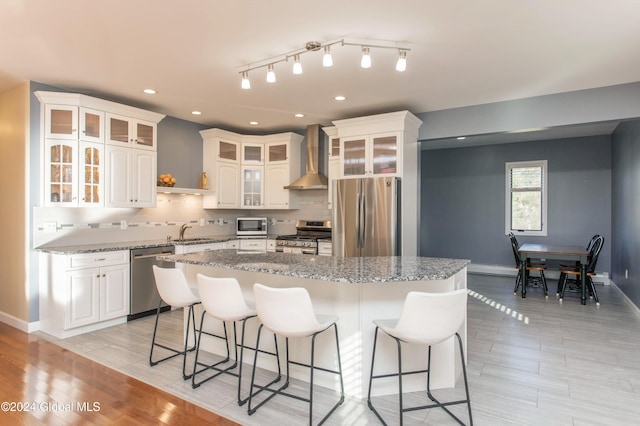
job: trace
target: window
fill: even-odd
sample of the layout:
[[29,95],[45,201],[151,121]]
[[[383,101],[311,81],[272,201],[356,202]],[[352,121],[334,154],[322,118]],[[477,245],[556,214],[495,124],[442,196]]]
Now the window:
[[506,214],[506,233],[513,232],[517,235],[528,235],[547,236],[547,160],[506,163],[506,204],[505,208]]

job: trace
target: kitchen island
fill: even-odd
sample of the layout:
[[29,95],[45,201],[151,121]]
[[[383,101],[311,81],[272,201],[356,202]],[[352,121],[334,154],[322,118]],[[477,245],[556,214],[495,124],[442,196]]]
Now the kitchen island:
[[[163,256],[163,260],[182,264],[190,284],[196,287],[196,273],[217,277],[234,277],[239,281],[246,299],[253,302],[253,284],[257,282],[274,287],[303,287],[308,289],[317,314],[339,315],[338,325],[345,390],[348,395],[360,398],[366,397],[370,367],[374,328],[372,319],[399,318],[406,295],[409,291],[442,292],[465,288],[468,260],[419,257],[380,257],[348,258],[278,253],[242,253],[232,249],[181,255]],[[432,389],[453,387],[461,369],[455,342],[451,339],[434,347],[432,351]],[[390,372],[397,368],[395,343],[390,339],[380,337],[376,366],[382,366],[375,373]],[[406,347],[403,351],[403,368],[426,368],[426,349]],[[318,337],[318,359],[329,367],[336,360],[331,333]],[[308,342],[292,342],[290,346],[291,359],[307,362],[310,354]],[[402,379],[405,391],[424,389],[426,385],[424,377],[413,376]],[[381,381],[377,394],[397,393],[397,381],[389,379],[388,383]],[[253,347],[258,324],[257,319],[248,322],[247,343]],[[221,354],[224,346],[213,339],[205,343],[203,338],[202,349]],[[292,376],[308,381],[308,369],[292,368]],[[273,370],[276,364],[264,356],[265,362],[260,362],[260,367]],[[459,331],[466,349],[466,320]],[[218,324],[205,324],[205,330],[220,331]],[[336,389],[336,383],[326,380],[317,384]],[[247,352],[245,362],[252,362],[252,352]],[[262,342],[272,342],[269,338]]]

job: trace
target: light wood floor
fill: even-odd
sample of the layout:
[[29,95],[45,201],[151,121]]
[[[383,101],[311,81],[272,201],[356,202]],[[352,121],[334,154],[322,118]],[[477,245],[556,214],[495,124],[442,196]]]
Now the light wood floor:
[[[546,300],[539,289],[531,289],[526,300],[512,294],[513,278],[469,274],[468,335],[468,368],[474,423],[480,425],[623,425],[640,424],[640,321],[637,310],[628,304],[615,287],[598,285],[601,305],[598,309],[591,301],[582,307],[576,295],[566,295],[562,305],[552,296]],[[235,403],[235,383],[232,377],[217,378],[195,390],[179,376],[180,360],[169,361],[152,368],[147,361],[153,319],[147,318],[98,332],[62,340],[58,340],[40,333],[36,334],[91,359],[245,425],[306,424],[305,404],[285,398],[276,398],[251,417]],[[326,422],[331,425],[366,425],[379,423],[363,401],[348,399]],[[441,410],[412,412],[405,416],[405,424],[443,425],[455,423]],[[180,310],[165,314],[163,333],[179,336],[182,327]],[[377,399],[389,424],[397,424],[394,396]],[[460,396],[462,388],[460,380],[456,389],[440,391],[442,399]],[[29,380],[31,386],[40,388],[51,379],[34,375]],[[74,371],[54,382],[74,382]],[[422,401],[423,395],[410,395],[409,404]],[[320,395],[319,404],[329,403],[330,395]],[[103,400],[103,406],[116,403],[112,397]],[[465,420],[464,407],[454,409]],[[556,287],[553,282],[550,288],[552,295]],[[30,397],[26,392],[17,396]]]

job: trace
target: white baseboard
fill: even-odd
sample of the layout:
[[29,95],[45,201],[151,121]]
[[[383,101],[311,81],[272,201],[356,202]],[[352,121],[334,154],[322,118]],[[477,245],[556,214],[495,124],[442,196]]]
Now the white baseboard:
[[[517,271],[514,267],[499,265],[493,265],[472,263],[468,265],[468,272],[480,274],[506,276],[512,276],[515,278]],[[605,285],[610,285],[611,283],[608,272],[598,272],[594,278],[593,276],[593,281],[597,283],[601,283]],[[560,271],[556,269],[545,269],[545,277],[549,279],[559,279]]]
[[17,329],[27,333],[31,333],[40,330],[40,325],[39,321],[31,322],[25,321],[0,311],[0,322],[2,322]]
[[610,281],[613,288],[615,288],[620,294],[623,298],[627,304],[633,311],[636,316],[640,319],[640,308],[634,304],[634,303],[613,281]]

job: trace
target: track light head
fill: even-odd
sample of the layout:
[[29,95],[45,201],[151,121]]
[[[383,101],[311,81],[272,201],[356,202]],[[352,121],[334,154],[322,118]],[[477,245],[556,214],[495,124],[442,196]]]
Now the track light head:
[[369,47],[363,46],[362,50],[361,67],[366,69],[371,67],[371,60],[370,51]]

